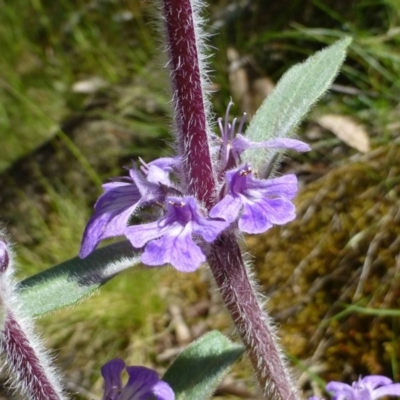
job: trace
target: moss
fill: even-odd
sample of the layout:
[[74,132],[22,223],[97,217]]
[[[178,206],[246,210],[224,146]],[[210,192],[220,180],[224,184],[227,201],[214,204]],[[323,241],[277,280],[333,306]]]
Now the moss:
[[311,364],[324,364],[323,378],[336,380],[355,379],[361,374],[370,373],[381,373],[392,377],[392,362],[395,349],[399,348],[400,340],[393,335],[392,318],[353,313],[339,315],[350,303],[378,309],[399,308],[399,298],[400,284],[397,257],[399,252],[400,218],[399,206],[400,196],[399,180],[400,176],[400,145],[396,143],[389,147],[383,147],[333,170],[320,179],[306,186],[297,199],[298,208],[297,219],[284,227],[276,227],[265,234],[251,239],[260,279],[270,298],[268,305],[271,312],[280,323],[282,340],[288,352],[303,360],[311,358]]

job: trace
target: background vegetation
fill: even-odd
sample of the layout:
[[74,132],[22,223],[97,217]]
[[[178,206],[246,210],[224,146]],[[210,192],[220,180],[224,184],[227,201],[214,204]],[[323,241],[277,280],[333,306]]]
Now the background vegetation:
[[[282,230],[273,230],[261,238],[247,238],[248,250],[256,253],[256,264],[265,292],[271,297],[270,310],[282,326],[281,334],[306,393],[319,389],[318,374],[324,379],[356,379],[360,373],[384,373],[399,381],[398,293],[399,215],[399,171],[398,167],[400,75],[400,4],[398,0],[282,0],[276,3],[262,0],[221,1],[212,1],[206,12],[209,23],[213,100],[216,115],[223,115],[231,95],[236,103],[234,113],[246,111],[251,115],[282,74],[295,63],[342,36],[350,34],[354,38],[345,67],[329,94],[319,104],[299,130],[299,137],[313,145],[313,153],[284,161],[282,170],[296,172],[301,179],[303,190],[299,198],[299,220]],[[171,152],[169,95],[152,4],[136,0],[51,1],[43,0],[0,1],[0,214],[17,245],[20,279],[77,254],[82,232],[96,198],[101,192],[100,183],[122,173],[121,167],[140,156],[147,160]],[[58,364],[66,374],[66,384],[76,398],[94,399],[101,395],[100,365],[115,355],[131,363],[145,364],[163,370],[183,346],[209,329],[220,329],[230,335],[231,328],[205,268],[185,277],[170,269],[127,273],[104,287],[101,294],[70,310],[37,321],[50,346],[58,351]],[[216,394],[225,398],[258,398],[245,360]],[[358,142],[367,140],[370,152],[339,137],[347,129]],[[322,118],[334,114],[348,122],[343,125],[323,123]],[[357,287],[366,266],[370,265],[363,288]],[[382,315],[382,308],[393,308],[393,315]],[[348,308],[352,302],[360,308]]]

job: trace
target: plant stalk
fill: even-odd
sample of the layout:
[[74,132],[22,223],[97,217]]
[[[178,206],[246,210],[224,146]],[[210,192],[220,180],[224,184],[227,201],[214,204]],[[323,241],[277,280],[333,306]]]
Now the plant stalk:
[[223,300],[232,318],[249,356],[260,385],[268,399],[275,400],[296,400],[300,397],[295,387],[291,381],[290,375],[286,367],[283,355],[279,349],[276,336],[268,321],[268,315],[263,311],[246,269],[235,233],[223,233],[213,244],[208,260],[212,272],[221,294]]
[[169,65],[171,73],[174,107],[174,121],[178,139],[179,151],[182,157],[188,195],[193,195],[210,207],[214,196],[215,186],[207,132],[206,101],[204,96],[198,45],[200,41],[196,30],[195,19],[196,13],[190,0],[162,0],[162,14],[163,12],[167,41],[167,48],[169,55]]
[[[183,171],[187,186],[187,192],[205,204],[210,209],[216,201],[215,196],[216,177],[213,171],[207,127],[206,101],[203,91],[201,64],[199,57],[199,27],[197,23],[197,11],[193,9],[193,2],[189,0],[162,0],[162,11],[166,34],[172,82],[174,109],[174,120],[178,141],[179,151],[183,161]],[[296,390],[292,384],[273,332],[268,323],[268,316],[262,310],[244,264],[235,233],[222,233],[212,245],[208,261],[226,306],[236,326],[253,366],[260,384],[266,395],[275,400],[297,400]]]
[[8,311],[5,323],[5,327],[1,333],[2,337],[0,341],[0,346],[7,360],[7,365],[14,374],[18,377],[17,381],[28,398],[32,400],[60,400],[64,398],[59,388],[55,386],[51,379],[43,367],[38,355],[24,331],[11,312]]
[[26,396],[30,400],[60,400],[65,399],[61,385],[48,357],[40,342],[34,334],[31,321],[23,313],[23,308],[18,303],[18,297],[15,292],[15,285],[13,281],[14,264],[12,250],[8,244],[5,231],[0,230],[0,300],[2,321],[0,331],[0,350],[3,355],[1,368],[7,368],[11,373],[13,386]]

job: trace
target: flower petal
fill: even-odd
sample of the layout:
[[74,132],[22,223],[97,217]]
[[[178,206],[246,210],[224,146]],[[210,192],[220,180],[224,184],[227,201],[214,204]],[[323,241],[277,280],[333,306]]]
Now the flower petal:
[[[263,147],[268,148],[285,149],[289,149],[294,150],[298,152],[304,152],[311,151],[311,147],[307,144],[299,140],[287,138],[282,138],[278,139],[274,139],[263,142],[260,142],[260,144],[263,144]],[[255,143],[257,142],[252,142]]]
[[332,392],[335,396],[331,399],[334,400],[359,400],[355,397],[354,390],[351,386],[341,382],[331,381],[326,385],[326,389],[328,392]]
[[155,165],[149,165],[146,177],[147,181],[153,184],[159,185],[161,184],[165,186],[172,186],[172,183],[169,177],[169,172],[166,172],[168,171],[162,169]]
[[168,174],[164,172],[157,167],[155,167],[151,169],[152,171],[151,176],[154,180],[154,182],[149,180],[140,172],[134,169],[129,170],[132,180],[135,184],[140,194],[142,203],[147,203],[161,199],[163,197],[163,193],[159,185],[159,179],[161,183],[165,182],[169,182]]
[[289,149],[294,150],[299,152],[303,152],[310,151],[311,147],[307,144],[298,140],[285,138],[268,140],[266,141],[252,141],[240,134],[237,134],[235,138],[231,144],[233,152],[237,155],[239,155],[248,149],[258,148],[273,149]]
[[150,241],[158,238],[162,236],[166,233],[171,230],[173,231],[178,225],[178,230],[180,225],[176,224],[172,225],[165,224],[166,220],[164,219],[148,223],[130,226],[125,229],[124,233],[131,243],[135,248],[139,248],[143,247],[146,243]]
[[239,219],[239,229],[246,233],[255,234],[264,232],[271,228],[273,225],[269,220],[267,216],[267,211],[264,203],[248,203],[244,205],[243,212]]
[[285,224],[295,219],[296,215],[295,208],[294,204],[290,201],[286,199],[282,198],[278,198],[276,199],[266,199],[262,201],[265,205],[267,212],[267,216],[270,221],[275,225],[280,225]]
[[125,368],[128,373],[129,378],[127,383],[121,393],[119,400],[136,400],[149,399],[152,394],[152,388],[159,380],[158,374],[153,370],[145,367],[137,366],[129,366]]
[[206,218],[199,216],[196,221],[192,222],[192,232],[202,237],[205,241],[210,243],[214,241],[218,236],[221,232],[229,226],[230,222],[223,220],[215,220]]
[[230,223],[235,221],[241,210],[243,204],[240,196],[233,196],[230,194],[228,194],[210,210],[209,215],[213,218],[221,218],[225,220]]
[[366,376],[353,384],[361,387],[365,387],[371,390],[374,389],[379,386],[389,385],[390,384],[394,382],[389,378],[385,376],[377,375],[368,375],[370,376]]
[[168,172],[172,172],[172,171],[180,166],[182,158],[181,156],[177,156],[173,157],[162,157],[157,159],[153,161],[148,164],[150,166],[156,166],[161,169]]
[[274,199],[262,198],[255,201],[243,200],[244,205],[243,212],[239,219],[239,229],[247,233],[255,234],[264,232],[269,229],[274,225],[281,225],[291,221],[295,218],[295,207],[289,200],[283,199]]
[[135,366],[125,367],[129,375],[128,382],[122,391],[118,400],[148,400],[154,398],[158,400],[174,400],[175,396],[172,390],[167,383],[163,382],[159,379],[158,374],[153,370],[145,367]]
[[372,400],[380,399],[381,397],[386,396],[399,396],[400,398],[400,384],[386,384],[386,385],[373,390],[372,393]]
[[277,197],[283,197],[291,199],[295,196],[298,190],[298,184],[297,177],[293,174],[289,174],[277,178],[269,179],[253,179],[250,175],[247,180],[247,184],[248,190],[252,192],[254,190],[259,190],[264,196]]
[[175,400],[175,395],[173,391],[169,385],[165,382],[163,381],[159,381],[153,388],[153,393],[154,395],[156,400]]
[[198,245],[192,240],[191,229],[188,224],[186,227],[181,229],[179,233],[175,230],[166,234],[160,239],[149,242],[146,247],[144,252],[141,257],[141,261],[147,265],[157,266],[169,263],[176,269],[183,272],[191,272],[197,269],[206,259]]
[[102,366],[101,373],[104,379],[105,383],[105,388],[104,393],[103,400],[115,400],[119,399],[119,393],[122,386],[121,375],[122,371],[125,369],[125,365],[124,361],[118,358],[114,358],[116,359],[111,360]]
[[97,246],[100,241],[107,238],[123,235],[130,217],[138,207],[140,203],[140,195],[136,187],[132,184],[128,183],[115,182],[107,184],[106,188],[106,192],[101,195],[95,205],[95,212],[89,221],[85,229],[82,240],[80,254],[81,259],[88,256]]

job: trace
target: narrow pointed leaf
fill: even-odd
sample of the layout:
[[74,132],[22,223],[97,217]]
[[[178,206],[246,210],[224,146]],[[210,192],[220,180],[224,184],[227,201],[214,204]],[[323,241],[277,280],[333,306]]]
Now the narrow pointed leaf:
[[[302,63],[296,65],[286,72],[282,77],[274,90],[263,103],[251,121],[246,132],[246,137],[253,141],[262,141],[290,136],[312,106],[329,88],[337,74],[345,58],[347,48],[351,42],[351,38],[346,37],[312,56]],[[266,155],[271,154],[271,150],[256,149],[245,151],[244,160],[252,163],[252,165],[259,169],[266,164]]]
[[128,241],[123,241],[98,249],[84,259],[77,257],[71,259],[22,281],[17,286],[18,295],[23,309],[26,314],[33,317],[40,316],[65,307],[73,305],[92,294],[102,285],[119,273],[140,262],[140,252],[134,249]]
[[182,352],[170,367],[163,378],[164,381],[168,382],[175,392],[176,400],[206,400],[210,398],[223,378],[229,371],[234,362],[241,356],[244,350],[242,346],[233,343],[218,331],[212,331],[203,336],[192,344]]

